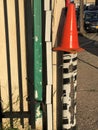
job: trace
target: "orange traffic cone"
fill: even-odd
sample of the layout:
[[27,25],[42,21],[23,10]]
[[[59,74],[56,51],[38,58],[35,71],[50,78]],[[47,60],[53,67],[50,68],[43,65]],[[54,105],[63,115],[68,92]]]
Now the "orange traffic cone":
[[76,21],[75,7],[73,3],[70,3],[68,7],[68,9],[65,22],[64,25],[64,27],[62,35],[61,42],[60,46],[59,46],[55,48],[52,49],[55,51],[60,51],[73,52],[82,50],[83,49],[79,47],[78,39],[78,35]]

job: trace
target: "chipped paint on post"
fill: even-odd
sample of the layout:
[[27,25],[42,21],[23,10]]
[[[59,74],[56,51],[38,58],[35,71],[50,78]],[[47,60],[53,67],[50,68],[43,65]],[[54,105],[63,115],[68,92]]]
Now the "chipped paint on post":
[[39,129],[41,130],[42,128],[41,129],[42,125],[42,111],[40,109],[40,103],[42,100],[42,12],[41,12],[42,10],[41,5],[42,7],[41,2],[42,4],[41,0],[34,0],[32,4],[33,10],[33,19],[34,27],[33,25],[34,29],[33,27],[34,35],[33,34],[34,39],[34,83],[35,95],[36,105],[35,110],[36,108],[35,112],[36,111],[35,115],[36,119],[36,126],[37,128],[35,129]]
[[42,113],[40,111],[40,106],[38,104],[36,111],[36,121],[38,117],[39,119],[42,115],[41,116]]

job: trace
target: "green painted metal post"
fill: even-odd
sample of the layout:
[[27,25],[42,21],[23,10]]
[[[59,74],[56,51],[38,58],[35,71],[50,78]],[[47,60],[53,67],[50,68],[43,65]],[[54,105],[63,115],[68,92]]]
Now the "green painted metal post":
[[[35,96],[35,100],[40,101],[42,101],[42,3],[41,5],[42,1],[40,0],[33,0],[33,10],[34,28],[33,32],[34,30],[34,38],[33,36],[34,40],[34,82]],[[41,121],[40,121],[42,118],[42,112],[40,110],[40,103],[37,102],[36,105],[35,110],[36,108],[36,116],[35,114],[36,121],[36,123],[38,119],[39,120],[39,124],[41,124]]]

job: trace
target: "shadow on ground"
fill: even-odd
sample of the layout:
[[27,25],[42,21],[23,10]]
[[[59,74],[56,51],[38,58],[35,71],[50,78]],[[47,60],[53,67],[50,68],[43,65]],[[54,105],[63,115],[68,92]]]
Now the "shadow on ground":
[[78,130],[98,130],[98,79],[97,81],[98,73],[98,34],[92,33],[90,33],[86,35],[88,36],[84,36],[79,34],[79,40],[80,46],[85,50],[79,53],[78,54],[78,60],[79,58],[78,67],[78,74],[77,79],[78,83],[77,92],[77,122]]
[[84,36],[80,34],[79,35],[79,43],[82,48],[87,51],[97,56],[98,56],[98,33],[87,33],[86,36]]

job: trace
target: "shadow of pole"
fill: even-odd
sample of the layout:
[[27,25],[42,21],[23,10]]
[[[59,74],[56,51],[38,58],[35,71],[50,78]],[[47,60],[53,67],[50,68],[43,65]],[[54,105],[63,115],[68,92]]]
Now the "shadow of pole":
[[[92,33],[93,34],[89,33],[87,34],[88,36],[87,37],[79,34],[79,42],[81,47],[85,50],[97,56],[98,56],[98,34]],[[92,39],[91,40],[91,38],[92,38]]]

